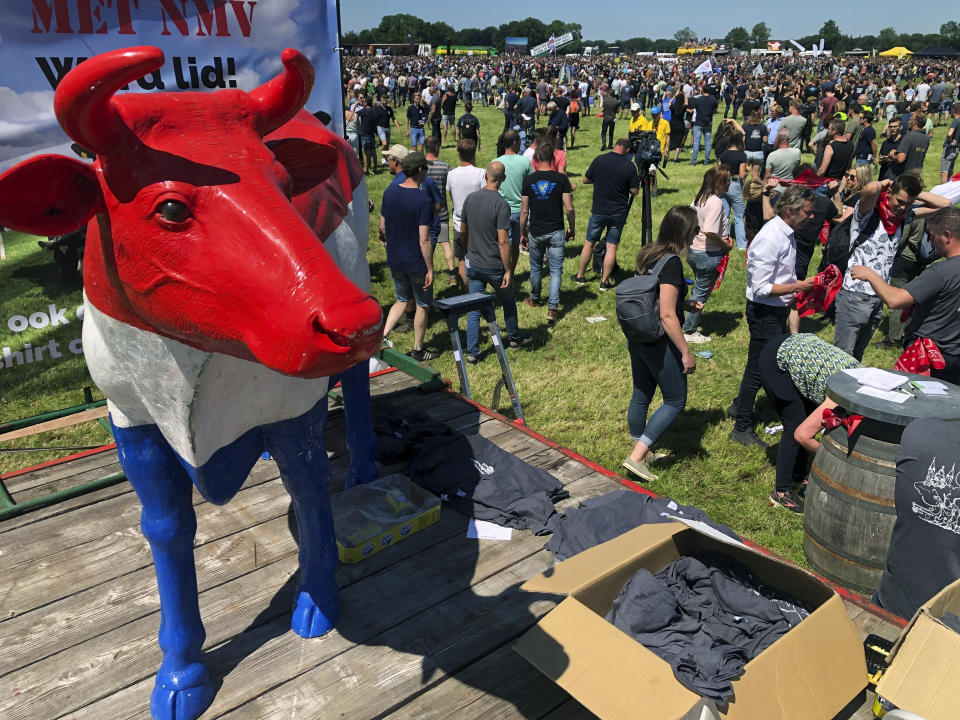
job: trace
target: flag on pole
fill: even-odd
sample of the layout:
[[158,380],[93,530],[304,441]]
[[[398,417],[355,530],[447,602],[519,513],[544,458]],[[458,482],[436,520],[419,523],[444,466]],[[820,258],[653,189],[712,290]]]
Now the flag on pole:
[[709,58],[696,68],[694,72],[698,75],[709,74],[713,72],[711,61]]
[[758,63],[753,72],[753,76],[756,77],[760,77],[763,73],[764,72],[763,67],[761,63]]
[[556,50],[556,45],[555,36],[553,32],[548,40],[548,51],[552,54],[554,54]]

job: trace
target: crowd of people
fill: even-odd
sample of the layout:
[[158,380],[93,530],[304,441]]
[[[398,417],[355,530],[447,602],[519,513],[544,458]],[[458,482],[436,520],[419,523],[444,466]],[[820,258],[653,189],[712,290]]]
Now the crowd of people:
[[[592,265],[601,293],[616,287],[617,252],[632,200],[653,168],[641,160],[640,137],[652,135],[662,167],[691,142],[690,165],[706,165],[697,195],[666,212],[655,241],[643,247],[633,264],[637,275],[657,274],[661,337],[654,343],[628,343],[634,387],[627,415],[634,446],[623,465],[642,480],[654,480],[655,445],[685,407],[687,382],[697,365],[691,346],[710,342],[703,316],[729,254],[746,251],[745,317],[750,339],[739,392],[726,412],[736,421],[729,438],[741,444],[766,446],[754,430],[754,400],[762,387],[784,423],[771,504],[803,512],[802,479],[826,408],[825,381],[836,370],[858,366],[887,306],[891,309],[889,331],[880,346],[906,348],[921,344],[944,358],[931,369],[932,376],[960,383],[960,210],[950,207],[960,194],[952,178],[960,129],[956,65],[868,59],[780,59],[764,70],[754,59],[737,58],[698,76],[682,60],[663,68],[648,58],[563,60],[509,57],[474,59],[396,58],[350,59],[344,79],[347,101],[347,135],[370,173],[385,165],[395,176],[381,203],[380,232],[397,295],[384,332],[414,329],[414,359],[429,360],[437,353],[422,346],[433,289],[433,252],[442,244],[450,283],[475,292],[491,287],[501,305],[510,348],[524,348],[531,340],[518,326],[516,268],[521,250],[529,252],[531,271],[526,305],[545,308],[550,326],[561,320],[560,292],[566,244],[577,239],[577,226],[565,150],[572,146],[584,115],[598,114],[601,151],[582,175],[581,186],[592,186],[592,203],[573,280],[582,286]],[[815,247],[825,240],[821,272],[835,272],[839,290],[830,316],[836,326],[833,345],[799,330],[797,299],[816,290],[822,273],[809,273]],[[504,125],[483,132],[498,136],[496,159],[481,169],[475,165],[482,129],[472,110],[475,103],[496,105],[503,113]],[[941,186],[925,192],[921,178],[934,127],[949,124],[940,155]],[[480,362],[479,313],[471,313],[467,323],[466,363]],[[395,108],[406,106],[405,144],[390,144]],[[437,159],[440,143],[454,141],[460,164],[455,169]],[[664,403],[647,419],[655,389],[660,388]],[[899,310],[914,311],[907,323],[899,321]],[[694,277],[688,288],[683,263]]]

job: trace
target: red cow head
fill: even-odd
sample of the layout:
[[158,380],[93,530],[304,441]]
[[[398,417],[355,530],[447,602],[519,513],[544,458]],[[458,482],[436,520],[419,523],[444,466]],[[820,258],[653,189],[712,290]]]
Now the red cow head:
[[163,53],[155,47],[138,47],[106,53],[85,61],[63,78],[54,96],[58,122],[76,142],[98,154],[93,166],[65,157],[48,155],[33,158],[0,175],[0,224],[41,235],[64,234],[90,220],[85,258],[85,292],[91,304],[116,319],[205,350],[257,361],[279,372],[305,377],[330,376],[371,355],[380,344],[381,309],[340,271],[310,227],[292,205],[290,199],[318,187],[346,159],[336,137],[324,129],[307,139],[286,138],[272,146],[262,139],[294,116],[308,97],[315,75],[306,57],[294,50],[283,51],[284,72],[251,92],[224,90],[212,93],[115,94],[119,88],[163,66]]

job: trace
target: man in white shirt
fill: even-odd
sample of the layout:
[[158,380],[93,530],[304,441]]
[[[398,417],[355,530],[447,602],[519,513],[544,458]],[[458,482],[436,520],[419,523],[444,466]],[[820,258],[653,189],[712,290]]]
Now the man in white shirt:
[[486,174],[484,168],[478,168],[474,165],[476,156],[476,143],[470,139],[461,139],[457,145],[457,152],[461,162],[459,166],[449,171],[446,186],[451,198],[452,206],[453,246],[454,255],[458,261],[458,273],[464,288],[467,286],[465,256],[460,234],[461,226],[461,213],[465,199],[468,195],[481,189],[486,185]]
[[[753,409],[755,398],[760,387],[759,358],[762,349],[769,340],[786,333],[789,310],[794,301],[794,294],[814,288],[813,278],[798,281],[796,275],[796,247],[794,232],[814,216],[814,198],[812,190],[791,185],[780,196],[776,204],[776,216],[764,225],[753,240],[748,255],[746,275],[746,313],[750,334],[747,360],[738,396],[727,412],[735,418],[735,427],[728,437],[743,445],[766,446],[754,430]],[[770,188],[763,191],[769,198]]]
[[[917,217],[950,206],[950,201],[942,196],[923,191],[920,178],[911,173],[904,173],[894,180],[874,181],[865,186],[855,209],[850,228],[851,241],[849,261],[842,287],[835,300],[836,315],[834,345],[861,361],[866,347],[882,318],[882,303],[869,283],[852,277],[851,270],[854,266],[865,266],[877,273],[885,282],[889,282],[894,261],[902,248],[900,244],[903,225],[913,212]],[[915,202],[923,203],[921,207],[912,209]]]

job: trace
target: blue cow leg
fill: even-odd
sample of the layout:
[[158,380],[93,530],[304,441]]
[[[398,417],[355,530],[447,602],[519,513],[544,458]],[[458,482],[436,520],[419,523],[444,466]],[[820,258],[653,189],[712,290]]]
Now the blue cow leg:
[[158,639],[163,653],[163,660],[157,675],[150,703],[152,717],[158,720],[192,720],[200,716],[213,700],[214,689],[200,655],[205,635],[200,615],[193,549],[196,521],[192,500],[192,484],[177,458],[155,425],[126,428],[113,427],[121,465],[142,504],[141,528],[151,547],[161,603],[161,616]]
[[349,468],[344,488],[349,488],[359,484],[371,482],[377,478],[377,470],[374,458],[376,447],[376,440],[373,425],[370,395],[369,372],[369,364],[365,361],[357,364],[331,381],[341,381],[347,424],[347,445],[350,456]]
[[265,426],[264,431],[267,446],[278,464],[283,482],[290,495],[297,520],[299,535],[300,582],[294,604],[291,628],[301,637],[317,637],[332,630],[339,616],[339,600],[335,572],[338,560],[329,492],[330,468],[323,439],[323,430],[327,412],[326,398],[311,411],[297,419]]

